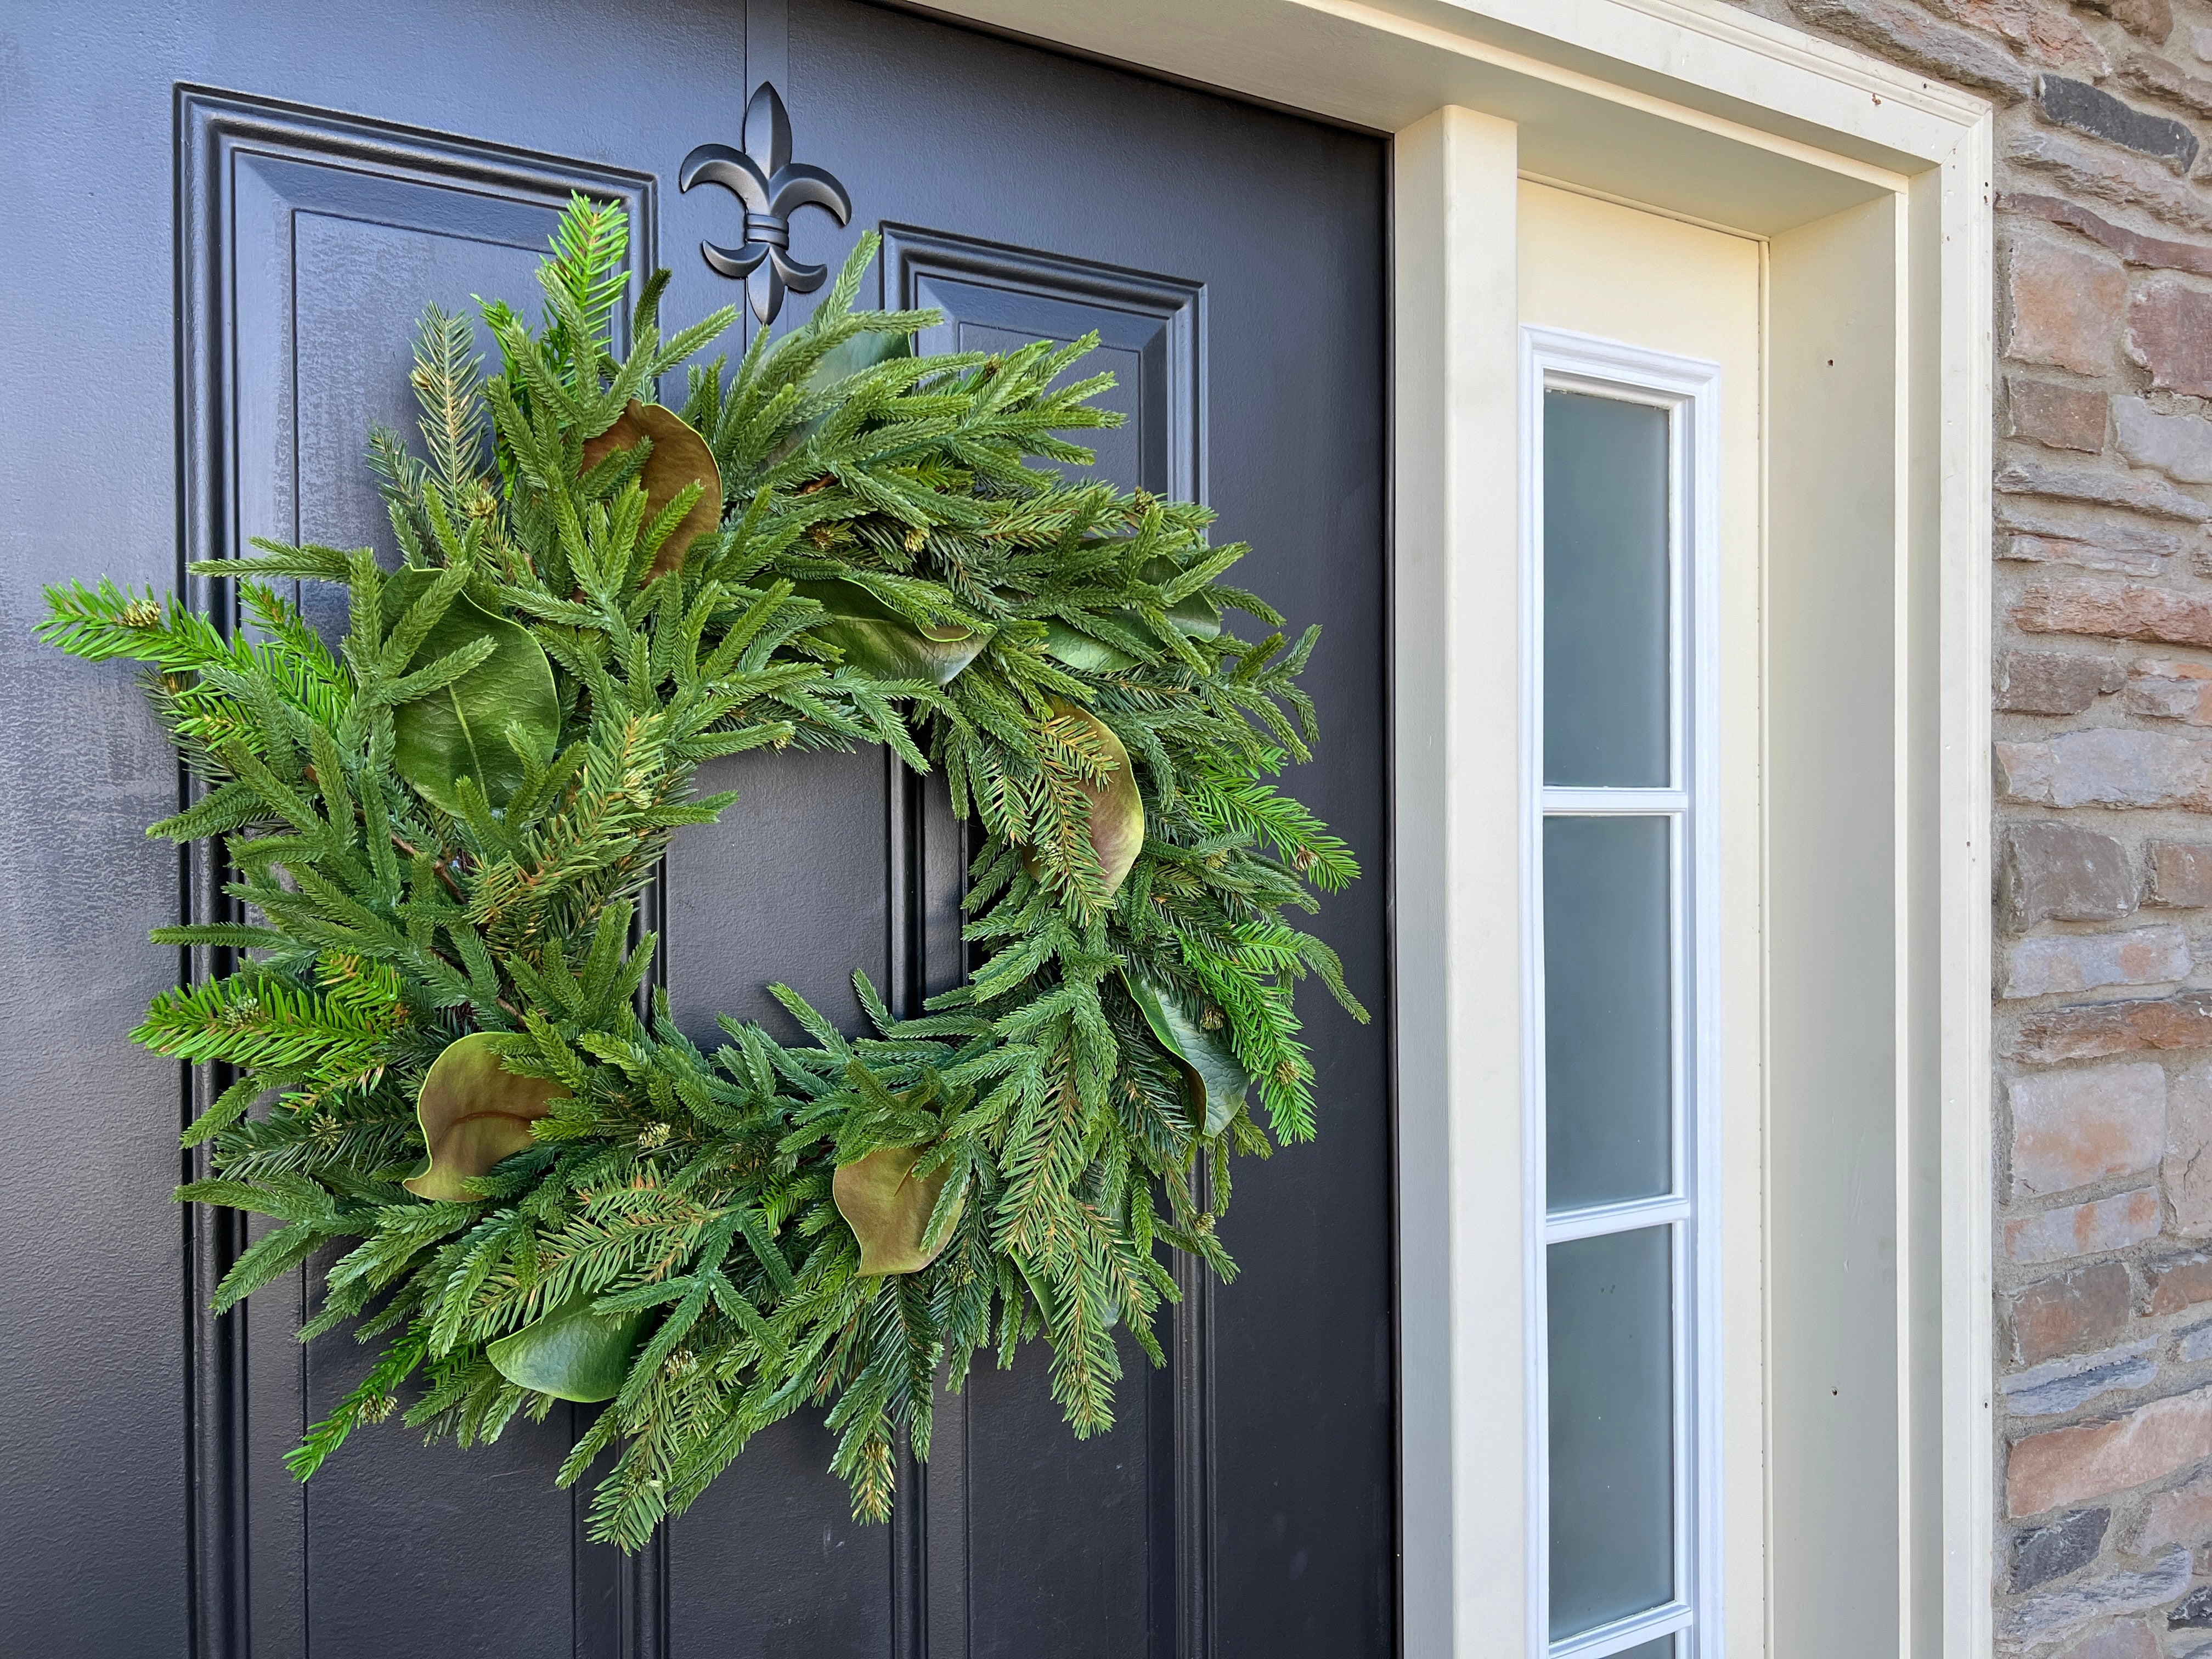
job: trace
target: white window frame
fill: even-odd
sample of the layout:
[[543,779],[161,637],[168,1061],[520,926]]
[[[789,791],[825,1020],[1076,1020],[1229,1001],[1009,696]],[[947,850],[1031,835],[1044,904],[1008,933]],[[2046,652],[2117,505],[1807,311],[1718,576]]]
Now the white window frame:
[[[1522,869],[1521,881],[1524,1081],[1522,1098],[1528,1394],[1530,1659],[1599,1659],[1678,1632],[1679,1659],[1717,1659],[1722,1650],[1720,1249],[1719,726],[1719,483],[1721,369],[1718,364],[1565,331],[1524,325],[1521,330],[1520,454]],[[1673,1052],[1670,1195],[1549,1215],[1547,1188],[1542,843],[1547,817],[1617,814],[1668,817]],[[1675,1596],[1668,1605],[1554,1644],[1549,1638],[1547,1258],[1552,1243],[1661,1224],[1672,1227]],[[1547,392],[1570,391],[1662,408],[1668,412],[1668,785],[1656,788],[1557,787],[1543,782],[1544,587],[1543,434]]]

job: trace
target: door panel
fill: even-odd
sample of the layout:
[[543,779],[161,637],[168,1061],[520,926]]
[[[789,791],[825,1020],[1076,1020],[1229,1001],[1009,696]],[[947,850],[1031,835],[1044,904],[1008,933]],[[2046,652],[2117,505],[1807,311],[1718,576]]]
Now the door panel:
[[[465,310],[473,294],[527,300],[538,250],[570,191],[624,202],[636,222],[633,265],[674,270],[666,314],[686,319],[740,299],[696,253],[735,239],[726,193],[663,189],[694,144],[736,139],[745,92],[773,73],[793,112],[795,155],[843,180],[855,223],[804,214],[797,252],[834,264],[871,226],[885,231],[882,297],[949,318],[924,348],[1001,348],[1096,329],[1128,423],[1099,438],[1099,471],[1125,485],[1209,499],[1258,552],[1239,576],[1290,616],[1328,624],[1310,686],[1329,758],[1289,781],[1367,860],[1368,878],[1314,924],[1343,955],[1377,1023],[1357,1027],[1316,995],[1304,1000],[1323,1097],[1322,1144],[1240,1170],[1228,1241],[1244,1272],[1232,1291],[1193,1279],[1164,1334],[1164,1371],[1127,1346],[1115,1431],[1078,1443],[1051,1401],[1041,1349],[940,1401],[936,1449],[886,1528],[856,1525],[827,1470],[831,1441],[817,1418],[763,1436],[696,1508],[635,1561],[582,1541],[586,1492],[551,1488],[588,1408],[562,1408],[487,1449],[367,1431],[306,1488],[280,1462],[358,1375],[349,1343],[293,1340],[305,1292],[295,1281],[218,1322],[197,1310],[246,1239],[229,1214],[181,1217],[164,1206],[180,1161],[169,1137],[207,1079],[166,1080],[120,1037],[173,964],[143,945],[143,929],[216,904],[215,872],[142,842],[173,793],[175,770],[118,676],[57,665],[8,629],[0,662],[42,730],[75,733],[76,750],[46,750],[12,717],[0,739],[24,936],[66,941],[40,975],[10,982],[11,1006],[45,1006],[55,960],[87,993],[27,1036],[17,1097],[72,1121],[119,1175],[101,1190],[100,1232],[13,1188],[0,1205],[12,1265],[42,1249],[38,1302],[9,1305],[29,1340],[0,1358],[20,1395],[84,1399],[85,1431],[50,1458],[8,1443],[11,1570],[0,1575],[0,1623],[28,1648],[316,1658],[391,1650],[613,1656],[1361,1654],[1390,1650],[1394,1570],[1389,1099],[1384,1009],[1382,147],[1377,141],[849,0],[300,9],[270,0],[99,0],[27,43],[40,131],[0,101],[0,132],[21,139],[40,200],[19,290],[74,283],[89,331],[76,378],[56,380],[19,452],[34,487],[57,495],[51,536],[0,562],[7,614],[27,618],[38,580],[170,579],[173,517],[179,557],[241,551],[246,536],[374,545],[390,538],[361,449],[372,420],[410,429],[407,334],[425,301]],[[681,838],[650,901],[678,1020],[707,1036],[718,1012],[796,1034],[763,989],[780,978],[852,1027],[854,968],[875,977],[896,1008],[958,982],[964,843],[942,790],[867,750],[853,756],[753,754],[708,768],[701,787],[740,791],[730,814]],[[87,1372],[96,1352],[70,1311],[117,1284],[173,1288],[129,1315],[135,1330],[184,1332],[181,1360],[149,1334]],[[41,298],[3,322],[19,362],[41,362],[67,331]],[[97,153],[107,194],[95,216],[39,194]],[[88,799],[56,791],[57,765],[110,781]],[[303,595],[319,626],[343,626],[326,593]],[[127,212],[140,245],[119,258],[113,213]],[[136,1501],[112,1512],[104,1485],[130,1482]]]

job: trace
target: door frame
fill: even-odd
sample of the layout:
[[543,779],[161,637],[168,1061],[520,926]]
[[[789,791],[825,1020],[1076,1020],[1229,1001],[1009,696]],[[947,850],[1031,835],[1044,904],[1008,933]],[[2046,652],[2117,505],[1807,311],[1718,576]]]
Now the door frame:
[[[1894,1365],[1856,1419],[1816,1434],[1831,1455],[1893,1446],[1894,1560],[1886,1564],[1900,1654],[1990,1654],[1993,1531],[1989,750],[1993,111],[1985,100],[1711,0],[936,0],[921,9],[1394,137],[1394,894],[1395,984],[1400,1269],[1401,1599],[1408,1655],[1528,1653],[1526,1508],[1510,1427],[1525,1420],[1520,934],[1514,882],[1522,860],[1515,398],[1515,186],[1523,177],[1766,240],[1763,542],[1765,644],[1765,1103],[1771,1138],[1820,1099],[1878,1118],[1877,1225],[1862,1238],[1839,1194],[1766,1192],[1769,1261],[1894,1248],[1893,1291],[1853,1316],[1871,1324],[1791,1348],[1790,1308],[1767,1294],[1770,1391],[1764,1584],[1731,1586],[1729,1625],[1738,1651],[1828,1652],[1795,1626],[1796,1584],[1775,1542],[1821,1520],[1772,1473],[1775,1434],[1792,1428],[1790,1383],[1825,1380],[1855,1339],[1875,1334]],[[1850,1024],[1882,1044],[1876,1099],[1822,1076],[1821,1000],[1844,989]],[[1843,777],[1808,778],[1792,759],[1812,744],[1845,757]],[[1824,925],[1850,923],[1840,959],[1816,968],[1808,941]],[[1840,605],[1865,624],[1844,650],[1827,637]],[[1847,915],[1820,889],[1839,869],[1855,896]],[[1796,1299],[1829,1287],[1793,1279]]]

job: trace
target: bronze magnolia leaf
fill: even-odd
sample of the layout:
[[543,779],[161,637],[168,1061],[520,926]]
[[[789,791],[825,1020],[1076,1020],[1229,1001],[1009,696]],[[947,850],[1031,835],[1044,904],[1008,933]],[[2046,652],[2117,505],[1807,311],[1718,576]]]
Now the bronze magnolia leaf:
[[702,494],[658,550],[646,580],[681,569],[684,554],[697,538],[718,533],[724,495],[720,472],[706,439],[665,406],[631,400],[612,426],[583,445],[583,469],[586,472],[615,451],[629,449],[648,438],[653,447],[637,478],[647,498],[647,523],[650,523],[687,486],[696,482],[702,486]]
[[[392,768],[425,799],[449,811],[458,811],[457,781],[471,776],[493,805],[503,805],[521,785],[524,764],[507,737],[509,726],[519,726],[543,749],[550,749],[559,735],[560,709],[551,668],[541,647],[526,627],[489,613],[464,595],[456,597],[408,665],[413,672],[482,638],[493,641],[492,653],[457,681],[394,708]],[[394,624],[440,573],[406,568],[386,577],[381,606],[387,628]]]
[[501,1374],[519,1386],[572,1401],[589,1403],[611,1400],[619,1392],[639,1345],[647,1316],[646,1310],[605,1316],[591,1311],[592,1297],[585,1296],[486,1346],[485,1355]]
[[830,620],[813,626],[812,634],[842,650],[846,660],[883,680],[920,679],[941,686],[948,684],[982,651],[990,635],[957,626],[920,628],[885,605],[866,588],[842,580],[795,581],[794,592],[823,605]]
[[419,1197],[434,1200],[465,1201],[474,1197],[464,1182],[488,1173],[500,1160],[534,1144],[529,1124],[550,1114],[550,1101],[568,1097],[568,1089],[549,1079],[516,1077],[501,1067],[489,1034],[475,1033],[455,1041],[442,1051],[424,1078],[418,1100],[418,1121],[431,1161],[428,1169],[403,1184]]
[[1221,1133],[1245,1102],[1253,1080],[1236,1055],[1225,1026],[1209,1030],[1201,1019],[1192,1015],[1176,994],[1140,973],[1123,975],[1125,982],[1154,1034],[1182,1073],[1197,1118],[1208,1135]]
[[[918,1179],[912,1172],[925,1147],[880,1147],[835,1170],[832,1185],[835,1203],[861,1245],[860,1277],[914,1273],[926,1267],[945,1247],[942,1239],[933,1249],[925,1249],[927,1224],[953,1166],[949,1164]],[[956,1206],[945,1230],[947,1240],[965,1203],[964,1194]]]

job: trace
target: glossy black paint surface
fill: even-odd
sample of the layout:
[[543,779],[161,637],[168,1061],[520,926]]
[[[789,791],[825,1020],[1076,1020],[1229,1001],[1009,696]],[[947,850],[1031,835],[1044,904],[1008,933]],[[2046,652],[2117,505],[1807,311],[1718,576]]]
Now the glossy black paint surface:
[[[0,1631],[9,1650],[106,1655],[990,1656],[1377,1655],[1393,1650],[1394,1496],[1384,893],[1383,149],[1374,140],[848,0],[555,3],[100,0],[0,11],[0,143],[13,187],[0,333],[20,380],[0,418],[13,513],[0,517],[0,859],[6,861],[4,1111],[12,1154],[0,1214]],[[1302,1002],[1322,1076],[1322,1142],[1242,1168],[1226,1240],[1245,1271],[1177,1315],[1165,1373],[1130,1355],[1120,1428],[1088,1443],[1067,1436],[1033,1359],[944,1402],[936,1455],[889,1528],[852,1524],[817,1422],[766,1435],[660,1547],[632,1562],[581,1541],[581,1501],[550,1488],[570,1413],[471,1454],[366,1434],[303,1492],[278,1458],[363,1363],[343,1342],[300,1350],[296,1287],[217,1322],[193,1311],[244,1238],[230,1217],[182,1214],[167,1202],[194,1082],[126,1043],[148,998],[180,970],[143,933],[205,902],[210,877],[140,834],[176,801],[177,773],[125,671],[77,665],[30,641],[40,583],[97,573],[169,585],[183,556],[237,550],[244,535],[381,539],[361,445],[368,420],[404,421],[406,325],[424,301],[526,294],[534,252],[569,188],[623,198],[675,276],[665,314],[685,319],[743,295],[696,256],[702,240],[733,240],[728,193],[673,187],[695,145],[735,140],[752,85],[767,76],[789,104],[793,154],[834,173],[853,196],[851,225],[799,215],[793,257],[836,265],[865,228],[890,227],[884,300],[945,306],[947,345],[1100,329],[1131,424],[1101,444],[1101,465],[1125,483],[1202,495],[1257,552],[1238,577],[1326,635],[1309,683],[1322,708],[1326,757],[1289,781],[1356,847],[1371,874],[1317,919],[1379,1018],[1359,1028],[1316,993]],[[760,988],[778,976],[842,1012],[847,974],[863,966],[907,1006],[957,978],[961,842],[941,796],[870,754],[739,757],[708,783],[744,791],[722,825],[688,833],[659,896],[669,989],[686,1026],[770,1012]]]

